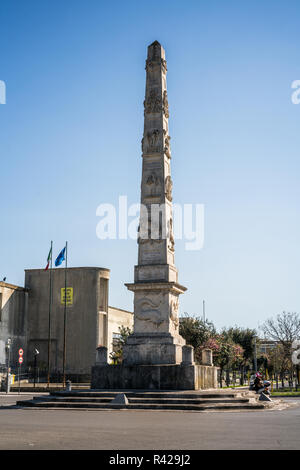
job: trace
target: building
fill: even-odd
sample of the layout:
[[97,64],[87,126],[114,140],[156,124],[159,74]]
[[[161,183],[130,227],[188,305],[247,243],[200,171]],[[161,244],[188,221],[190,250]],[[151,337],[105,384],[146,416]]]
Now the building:
[[[63,371],[64,331],[66,331],[66,355],[65,370],[68,378],[88,380],[95,361],[96,348],[100,345],[108,347],[108,353],[113,352],[113,343],[118,334],[121,326],[133,328],[133,313],[109,306],[109,285],[110,269],[91,267],[78,267],[76,268],[58,268],[50,270],[38,269],[25,270],[25,287],[12,286],[2,282],[0,286],[1,315],[0,320],[0,364],[6,364],[5,344],[9,336],[12,340],[11,363],[12,367],[16,367],[18,359],[18,350],[21,346],[24,351],[24,361],[22,365],[24,369],[34,364],[34,349],[38,350],[38,364],[40,375],[47,372],[48,366],[48,344],[50,344],[50,369],[53,377],[60,378]],[[65,284],[67,288],[67,298],[65,303]],[[49,317],[50,319],[50,343],[49,340]],[[50,281],[51,285],[51,304],[50,301]]]
[[257,350],[258,349],[257,353],[261,355],[266,354],[268,354],[277,347],[278,343],[278,341],[269,340],[265,339],[260,339],[258,346]]
[[6,364],[6,355],[5,346],[8,338],[11,338],[12,342],[11,349],[11,357],[17,358],[17,353],[19,348],[24,348],[26,344],[26,334],[25,336],[26,326],[25,312],[27,297],[27,292],[24,288],[4,282],[0,282],[0,366]]

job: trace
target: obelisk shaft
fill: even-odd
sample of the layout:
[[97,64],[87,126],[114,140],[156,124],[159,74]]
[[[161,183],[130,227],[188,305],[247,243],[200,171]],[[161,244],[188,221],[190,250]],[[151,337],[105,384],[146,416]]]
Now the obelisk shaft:
[[[164,48],[156,41],[148,47],[148,55],[146,63],[146,88],[144,106],[144,133],[142,141],[142,154],[143,160],[141,194],[141,213],[139,235],[139,244],[138,267],[135,274],[135,282],[147,279],[153,279],[177,282],[177,272],[174,265],[174,245],[172,207],[172,184],[170,164],[171,155],[169,129],[168,122],[169,114],[166,83],[166,75],[167,71]],[[154,265],[162,267],[154,277],[154,270],[149,267]]]
[[164,48],[156,41],[148,47],[148,54],[146,62],[146,86],[144,106],[144,132],[142,142],[142,154],[143,160],[141,190],[141,207],[140,224],[138,238],[138,264],[135,268],[134,284],[126,284],[128,288],[134,292],[134,333],[128,339],[124,351],[124,364],[179,364],[182,360],[182,346],[186,343],[179,334],[178,301],[179,294],[183,293],[186,289],[177,283],[177,272],[174,262],[174,246],[172,204],[172,184],[170,162],[171,158],[169,128],[168,124],[169,112],[166,83],[166,75],[167,71]]

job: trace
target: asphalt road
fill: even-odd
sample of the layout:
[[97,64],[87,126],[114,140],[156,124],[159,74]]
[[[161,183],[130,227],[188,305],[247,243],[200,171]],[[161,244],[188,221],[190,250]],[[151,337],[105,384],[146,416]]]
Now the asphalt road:
[[[300,449],[300,399],[292,399],[298,405],[281,411],[205,412],[136,411],[118,410],[107,411],[97,410],[57,410],[23,409],[0,407],[0,450],[14,450],[33,449],[46,450],[93,450],[102,449],[125,450],[159,450],[242,449]],[[0,396],[0,406],[16,403],[16,399],[23,399],[25,395],[16,396]],[[25,398],[30,398],[29,393]]]

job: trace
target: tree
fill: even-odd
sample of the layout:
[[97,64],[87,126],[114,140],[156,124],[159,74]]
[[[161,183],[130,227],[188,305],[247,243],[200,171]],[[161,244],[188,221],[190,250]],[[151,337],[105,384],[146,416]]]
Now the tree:
[[283,366],[290,370],[291,378],[292,380],[294,367],[292,362],[293,342],[300,338],[300,318],[299,313],[283,312],[274,318],[267,319],[261,327],[266,339],[269,339],[281,345],[281,371]]
[[291,369],[291,364],[290,357],[286,357],[283,347],[279,342],[274,347],[268,351],[268,367],[270,371],[272,371],[276,379],[276,382],[278,382],[278,374],[281,379],[283,388],[284,386],[284,379],[286,371]]
[[257,334],[256,330],[247,328],[242,328],[235,326],[236,327],[231,327],[227,329],[223,329],[222,334],[228,339],[232,341],[236,344],[238,344],[242,347],[244,351],[243,355],[244,361],[244,365],[252,363],[254,352],[254,339]]
[[123,357],[123,348],[129,335],[133,333],[131,329],[127,327],[122,326],[120,327],[119,328],[119,336],[116,340],[115,338],[113,345],[113,349],[114,349],[112,353],[110,353],[110,357],[112,360],[114,364],[118,364],[122,363]]
[[[237,366],[243,359],[243,354],[244,350],[241,346],[236,344],[230,339],[226,338],[226,336],[222,334],[218,334],[213,338],[209,338],[203,346],[213,350],[213,356],[214,364],[220,368],[220,385],[222,388],[223,374],[225,367],[229,374],[229,366]],[[227,383],[229,379],[227,376]]]
[[186,314],[185,316],[180,318],[179,328],[179,332],[182,337],[186,340],[186,344],[190,345],[194,347],[194,354],[196,362],[201,362],[201,355],[204,344],[211,338],[213,338],[216,334],[216,330],[212,322],[204,321],[198,317],[191,317]]
[[244,381],[245,368],[251,366],[253,361],[254,353],[254,339],[257,334],[256,330],[247,328],[243,328],[236,326],[225,329],[224,327],[221,333],[224,337],[229,341],[241,346],[243,350],[242,357],[239,353],[238,360],[232,365],[236,368],[240,369],[240,384],[243,385]]

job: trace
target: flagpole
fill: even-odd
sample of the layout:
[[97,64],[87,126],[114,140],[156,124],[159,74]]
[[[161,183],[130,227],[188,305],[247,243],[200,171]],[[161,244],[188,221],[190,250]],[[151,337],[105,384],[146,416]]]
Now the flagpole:
[[65,249],[66,247],[65,254],[65,294],[64,313],[64,336],[63,355],[63,387],[67,386],[66,385],[66,378],[65,374],[66,364],[66,323],[67,317],[66,319],[67,309],[67,240],[66,242]]
[[51,355],[51,314],[52,294],[52,267],[53,247],[53,241],[51,241],[51,259],[50,263],[49,284],[49,307],[48,328],[48,365],[47,384],[48,389],[50,386],[50,375]]

